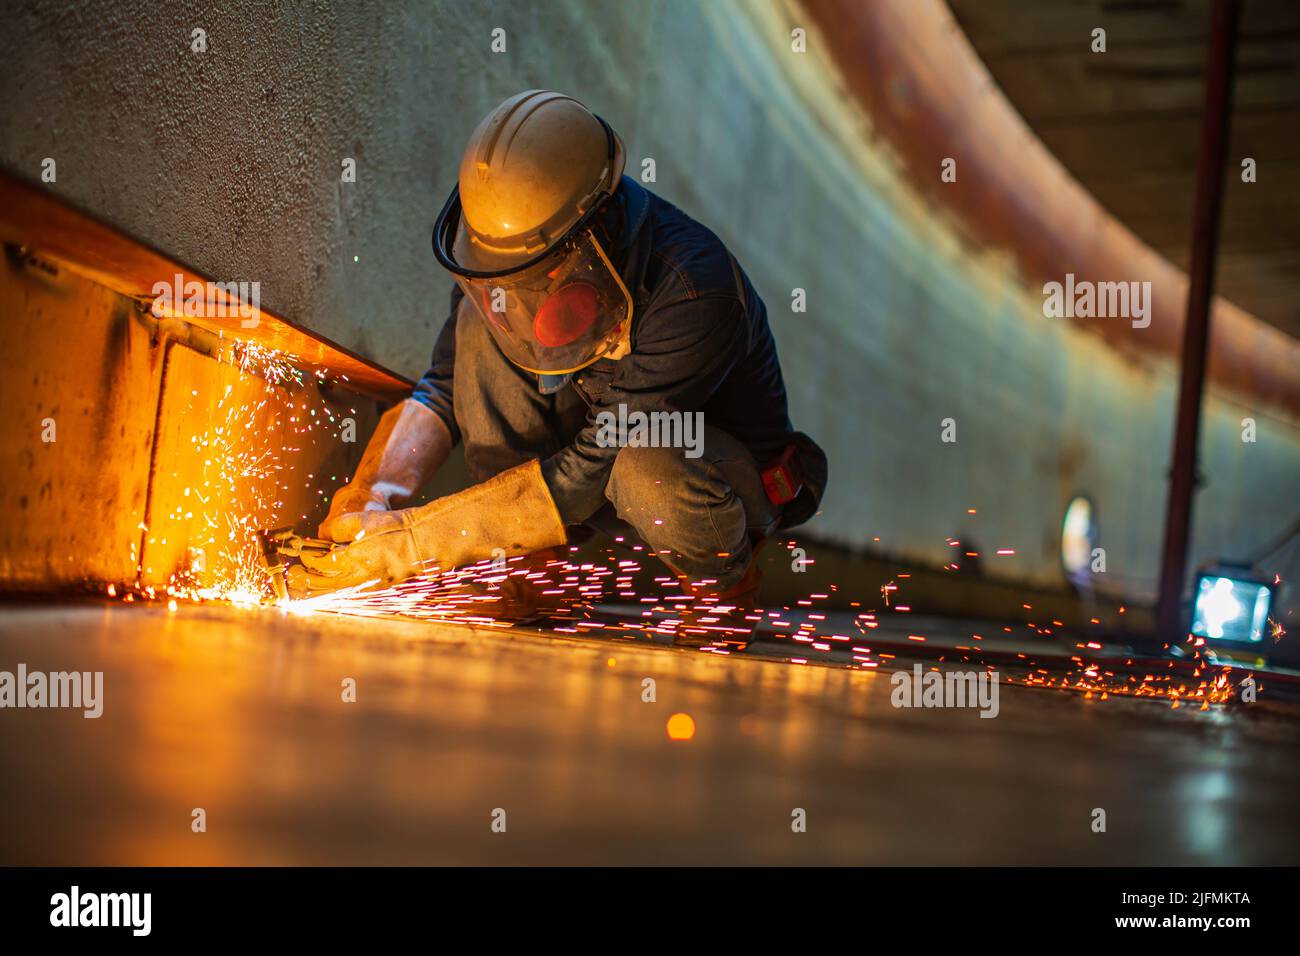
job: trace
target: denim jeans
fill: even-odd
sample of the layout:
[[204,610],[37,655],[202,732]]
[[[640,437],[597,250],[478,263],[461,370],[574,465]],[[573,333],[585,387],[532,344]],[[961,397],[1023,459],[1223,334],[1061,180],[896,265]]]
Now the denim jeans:
[[[689,459],[680,447],[622,447],[615,456],[603,489],[607,503],[583,524],[630,544],[641,544],[654,551],[671,570],[695,582],[711,580],[720,591],[742,578],[752,557],[752,540],[774,529],[778,515],[766,495],[755,458],[739,440],[705,422],[701,456]],[[456,324],[454,411],[471,479],[477,483],[533,458],[544,459],[564,448],[586,424],[589,408],[570,384],[551,395],[540,392],[537,376],[510,363],[499,350],[478,317]]]

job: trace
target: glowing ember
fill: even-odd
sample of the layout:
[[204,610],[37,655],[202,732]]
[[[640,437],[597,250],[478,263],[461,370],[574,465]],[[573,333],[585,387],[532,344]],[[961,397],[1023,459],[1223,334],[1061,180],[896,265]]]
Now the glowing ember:
[[668,719],[666,728],[669,739],[676,741],[685,741],[693,738],[696,730],[695,722],[689,714],[683,713],[675,713]]

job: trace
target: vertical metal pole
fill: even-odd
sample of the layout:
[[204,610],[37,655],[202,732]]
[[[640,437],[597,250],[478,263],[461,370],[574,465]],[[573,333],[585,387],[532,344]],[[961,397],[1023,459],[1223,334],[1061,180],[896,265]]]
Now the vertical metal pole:
[[1195,198],[1189,282],[1171,473],[1168,495],[1157,614],[1157,638],[1162,642],[1180,644],[1183,638],[1181,615],[1197,460],[1197,445],[1204,385],[1213,286],[1231,102],[1239,0],[1216,0],[1213,10],[1204,92],[1204,104]]

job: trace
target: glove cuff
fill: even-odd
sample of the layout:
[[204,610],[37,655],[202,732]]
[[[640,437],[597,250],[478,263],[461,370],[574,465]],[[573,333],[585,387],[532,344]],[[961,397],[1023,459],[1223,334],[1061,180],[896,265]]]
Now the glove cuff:
[[542,475],[540,461],[532,460],[465,490],[412,510],[406,525],[417,560],[434,563],[443,570],[489,558],[499,549],[508,557],[566,544],[567,535],[563,521]]

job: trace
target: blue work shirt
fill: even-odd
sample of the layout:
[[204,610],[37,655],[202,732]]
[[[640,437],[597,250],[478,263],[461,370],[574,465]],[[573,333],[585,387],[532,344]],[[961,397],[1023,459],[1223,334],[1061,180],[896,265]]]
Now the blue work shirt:
[[[764,303],[718,236],[675,207],[625,175],[615,198],[624,204],[626,222],[612,255],[634,300],[630,353],[618,360],[600,359],[561,382],[551,375],[538,383],[547,393],[559,387],[574,388],[589,408],[586,423],[571,444],[541,463],[544,478],[566,524],[581,524],[605,503],[604,490],[619,447],[598,442],[597,416],[604,410],[618,416],[620,403],[630,412],[703,412],[705,422],[736,437],[750,450],[761,469],[772,463],[789,444],[795,444],[804,489],[783,511],[780,525],[787,528],[807,520],[816,510],[825,487],[827,467],[824,453],[810,438],[794,431],[789,418],[785,386]],[[458,285],[452,291],[450,313],[435,346],[432,363],[411,396],[440,416],[456,443],[461,439],[454,415],[455,327],[462,293]]]

